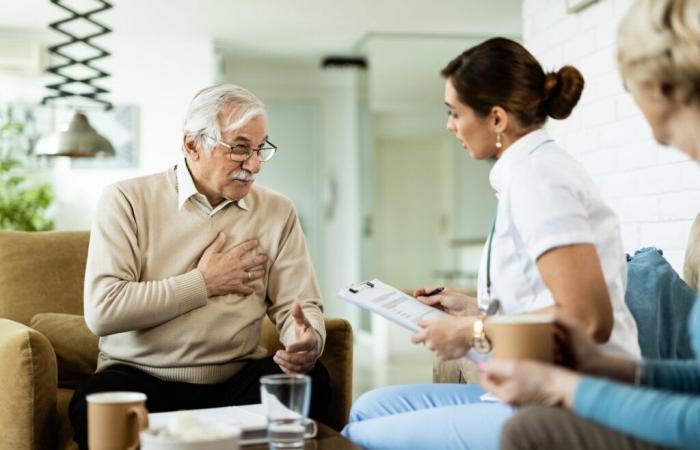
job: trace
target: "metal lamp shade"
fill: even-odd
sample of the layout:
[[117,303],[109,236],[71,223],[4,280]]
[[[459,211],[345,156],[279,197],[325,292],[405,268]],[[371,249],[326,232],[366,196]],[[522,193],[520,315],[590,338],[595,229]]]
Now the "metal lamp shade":
[[103,136],[98,133],[90,124],[84,113],[76,112],[72,119],[68,129],[65,131],[54,133],[39,140],[35,149],[35,154],[41,156],[91,157],[100,155],[107,156],[114,156],[115,152],[113,147],[109,141]]

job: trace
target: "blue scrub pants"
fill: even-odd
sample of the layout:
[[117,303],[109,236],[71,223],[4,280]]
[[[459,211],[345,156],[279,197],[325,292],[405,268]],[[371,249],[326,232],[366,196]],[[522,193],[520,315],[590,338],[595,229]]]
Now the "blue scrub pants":
[[349,424],[343,429],[342,434],[359,446],[367,450],[447,449],[498,450],[500,433],[504,424],[514,413],[515,409],[505,403],[484,401],[479,398],[486,392],[479,385],[451,384],[426,384],[422,385],[403,385],[381,388],[365,393],[354,404],[351,411]]

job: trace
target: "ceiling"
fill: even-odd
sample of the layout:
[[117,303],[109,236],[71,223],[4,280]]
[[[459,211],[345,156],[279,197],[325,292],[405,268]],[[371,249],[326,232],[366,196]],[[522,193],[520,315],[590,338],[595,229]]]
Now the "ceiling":
[[[521,35],[521,0],[112,0],[114,8],[93,17],[113,29],[113,36],[189,36],[212,39],[226,64],[233,60],[240,67],[285,67],[285,74],[293,66],[303,67],[305,71],[315,70],[323,57],[329,55],[364,55],[369,62],[368,79],[370,109],[376,113],[414,115],[410,129],[421,123],[432,129],[441,129],[443,117],[442,93],[444,84],[439,74],[440,69],[458,53],[488,37],[499,35],[517,38]],[[46,43],[59,42],[58,34],[48,29],[48,23],[68,17],[68,13],[46,0],[0,0],[0,44],[5,37],[13,38],[27,34]],[[99,4],[93,0],[61,0],[77,11],[85,11]],[[75,31],[81,36],[95,30],[90,26]]]
[[[224,52],[246,59],[277,58],[317,61],[324,55],[354,53],[372,35],[393,35],[466,37],[499,35],[520,36],[521,0],[232,0],[113,0],[114,8],[94,17],[112,27],[115,33],[168,35],[173,34],[211,37]],[[47,32],[47,23],[66,17],[66,13],[46,0],[0,0],[0,32],[6,34],[14,32]],[[97,3],[91,0],[63,0],[80,11],[93,7]]]

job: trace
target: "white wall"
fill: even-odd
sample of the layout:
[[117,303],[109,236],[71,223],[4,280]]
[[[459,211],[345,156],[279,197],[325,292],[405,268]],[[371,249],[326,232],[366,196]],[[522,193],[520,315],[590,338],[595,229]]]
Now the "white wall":
[[455,224],[453,236],[457,238],[470,239],[487,238],[496,209],[496,196],[489,180],[490,171],[493,165],[492,161],[474,161],[465,150],[455,140],[451,134],[450,139],[450,150],[453,154],[453,166],[455,189],[454,209],[455,213]]
[[[420,287],[440,285],[443,281],[435,275],[437,270],[453,269],[447,245],[450,235],[450,226],[453,221],[452,196],[453,189],[451,173],[454,149],[452,145],[445,145],[446,141],[451,144],[454,138],[436,126],[430,133],[413,135],[412,131],[406,131],[406,137],[399,134],[386,134],[377,136],[374,163],[376,168],[375,177],[374,245],[373,253],[376,264],[376,273],[371,275],[407,292]],[[411,332],[376,315],[372,318],[373,334],[372,350],[377,358],[387,360],[420,362],[424,368],[422,381],[428,381],[433,355],[423,347],[412,344],[410,340]],[[384,124],[378,127],[378,132],[386,133],[390,130]],[[403,117],[409,124],[411,117]]]
[[[101,83],[113,91],[105,97],[116,104],[137,105],[140,120],[138,146],[139,163],[137,168],[116,170],[82,169],[70,169],[65,161],[58,161],[54,168],[38,174],[37,178],[51,180],[57,196],[54,208],[57,229],[89,229],[96,205],[103,187],[110,183],[123,179],[163,170],[181,158],[180,142],[182,122],[188,103],[197,91],[211,84],[214,79],[214,45],[211,39],[173,36],[114,36],[104,40],[103,45],[112,52],[112,56],[98,64],[109,71],[113,77]],[[0,80],[0,100],[38,102],[44,94],[45,78],[40,76],[22,77],[4,75]]]
[[655,246],[661,249],[677,271],[682,272],[683,256],[690,225],[700,210],[700,171],[695,163],[675,149],[665,148],[655,143],[648,126],[628,93],[624,91],[616,66],[615,43],[618,24],[630,5],[631,0],[601,0],[577,14],[566,14],[564,0],[525,0],[523,7],[523,29],[525,46],[540,60],[546,70],[557,69],[564,64],[573,64],[583,73],[586,83],[581,101],[570,118],[561,122],[551,121],[548,127],[558,141],[585,165],[620,218],[625,248],[629,252],[644,246]]
[[24,75],[4,74],[0,73],[0,102],[33,101],[42,97],[44,90],[41,77],[36,75]]
[[445,268],[443,248],[449,235],[449,223],[451,219],[452,205],[445,201],[446,194],[451,191],[448,174],[451,168],[451,153],[435,147],[442,137],[427,135],[419,138],[403,139],[397,138],[391,139],[383,138],[377,139],[375,163],[377,170],[375,174],[376,197],[375,224],[375,257],[377,265],[377,277],[394,286],[404,289],[412,289],[436,283],[435,270]]

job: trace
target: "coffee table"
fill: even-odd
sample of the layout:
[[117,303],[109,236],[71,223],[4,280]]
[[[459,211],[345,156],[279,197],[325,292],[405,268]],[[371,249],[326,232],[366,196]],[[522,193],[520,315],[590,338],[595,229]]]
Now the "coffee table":
[[[360,447],[358,447],[331,428],[321,423],[317,422],[317,428],[318,430],[316,438],[305,441],[304,450],[360,450]],[[268,450],[268,443],[260,444],[248,446],[241,446],[241,450]]]

